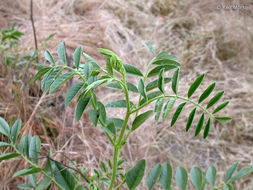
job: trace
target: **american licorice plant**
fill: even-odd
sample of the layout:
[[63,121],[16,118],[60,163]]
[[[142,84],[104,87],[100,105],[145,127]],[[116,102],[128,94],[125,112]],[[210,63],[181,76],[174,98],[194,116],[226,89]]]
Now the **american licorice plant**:
[[[67,107],[74,98],[77,97],[77,103],[75,115],[77,123],[81,118],[84,112],[88,109],[88,115],[90,119],[95,127],[100,127],[107,137],[113,148],[113,160],[108,159],[108,164],[101,162],[101,167],[94,170],[93,175],[89,175],[86,169],[72,166],[67,166],[58,162],[53,159],[51,149],[46,157],[47,161],[45,166],[39,166],[39,160],[41,144],[38,136],[33,136],[28,135],[22,138],[20,137],[19,133],[21,126],[21,121],[17,120],[11,128],[3,118],[0,118],[0,133],[7,137],[2,139],[6,142],[0,142],[0,147],[5,147],[5,153],[0,155],[0,161],[7,160],[12,158],[21,157],[29,164],[29,168],[16,172],[13,177],[27,176],[29,184],[20,184],[18,187],[22,189],[51,189],[55,185],[58,189],[71,190],[91,190],[104,189],[115,190],[127,187],[131,190],[136,189],[143,179],[145,172],[146,161],[144,159],[139,161],[135,166],[124,173],[120,165],[125,161],[120,158],[121,150],[129,137],[136,130],[150,117],[154,114],[155,121],[159,121],[160,117],[162,121],[166,121],[173,109],[177,101],[183,102],[175,109],[175,111],[171,118],[170,126],[173,127],[187,105],[191,103],[194,107],[190,113],[185,128],[187,133],[193,124],[197,110],[202,112],[200,118],[196,123],[195,136],[199,135],[203,128],[203,137],[207,138],[213,119],[223,124],[231,122],[231,118],[216,115],[230,103],[227,101],[215,107],[224,95],[224,91],[217,92],[214,96],[208,98],[212,93],[215,89],[216,83],[212,83],[200,96],[197,101],[191,98],[203,81],[205,74],[199,75],[189,88],[187,97],[180,96],[178,93],[178,85],[180,70],[180,65],[178,62],[178,58],[165,52],[156,53],[150,44],[147,45],[154,57],[148,64],[144,75],[137,67],[127,64],[123,64],[119,57],[111,51],[104,49],[99,49],[99,52],[105,56],[106,62],[106,68],[102,68],[89,56],[82,52],[82,47],[78,47],[73,54],[74,68],[67,66],[66,61],[66,53],[64,42],[60,42],[57,53],[60,61],[55,61],[49,51],[45,51],[45,58],[51,64],[41,67],[35,77],[35,81],[41,78],[41,88],[48,93],[53,93],[56,89],[75,76],[80,80],[69,89],[65,97],[65,106]],[[189,174],[189,178],[194,188],[198,190],[211,189],[215,190],[220,189],[229,190],[233,189],[233,182],[253,172],[253,166],[242,169],[236,172],[239,163],[236,163],[227,170],[223,184],[216,185],[216,167],[210,166],[204,175],[199,167],[192,168]],[[182,190],[187,190],[188,174],[185,168],[178,167],[173,178],[172,166],[168,163],[163,164],[165,165],[158,164],[151,169],[146,176],[145,182],[149,190],[160,187],[165,190],[172,190],[171,183],[174,178],[175,184]],[[124,95],[124,99],[112,102],[105,105],[99,99],[96,95],[95,89],[105,84],[107,88],[121,91]],[[127,109],[123,118],[108,118],[106,111],[109,108],[120,108]],[[128,76],[139,77],[137,86],[127,81]],[[135,103],[131,102],[130,97],[130,93],[134,93],[139,94],[139,101]],[[155,101],[154,110],[144,111],[142,110]],[[165,90],[165,85],[171,86],[172,94],[167,94]],[[44,175],[44,179],[36,181],[39,173]],[[167,71],[173,71],[172,78],[164,77],[170,73]],[[147,79],[153,77],[157,78],[147,84]],[[81,56],[84,56],[86,63],[81,62]],[[133,117],[133,123],[129,122],[129,117]],[[202,102],[207,99],[207,105]]]

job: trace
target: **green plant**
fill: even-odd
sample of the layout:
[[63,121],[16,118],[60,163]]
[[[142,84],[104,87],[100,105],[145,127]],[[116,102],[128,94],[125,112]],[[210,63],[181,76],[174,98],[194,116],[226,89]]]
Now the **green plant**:
[[[13,152],[0,155],[0,161],[10,159],[16,157],[22,157],[26,162],[30,164],[29,168],[16,172],[13,177],[30,175],[30,184],[25,184],[20,187],[40,189],[46,189],[53,183],[60,189],[102,189],[105,185],[107,190],[119,189],[126,184],[130,190],[135,189],[141,182],[145,172],[146,160],[141,160],[124,174],[120,165],[125,161],[120,159],[120,154],[123,147],[130,135],[136,130],[154,113],[156,122],[158,121],[162,112],[162,120],[165,121],[170,114],[176,101],[181,101],[173,115],[171,121],[171,127],[174,126],[187,104],[192,104],[194,108],[189,115],[185,131],[189,131],[193,123],[198,108],[202,113],[195,129],[195,136],[199,135],[204,125],[204,139],[208,136],[212,119],[224,124],[231,121],[231,117],[224,117],[216,116],[216,114],[227,106],[229,102],[224,102],[211,111],[211,108],[224,96],[224,91],[219,92],[210,99],[205,107],[202,105],[204,100],[209,97],[214,90],[216,83],[212,84],[202,93],[197,102],[190,98],[201,84],[205,76],[204,74],[200,75],[192,84],[189,89],[187,97],[178,96],[178,86],[180,66],[178,62],[178,58],[167,53],[163,52],[156,54],[153,48],[148,43],[147,46],[155,57],[148,64],[144,75],[137,67],[131,65],[125,64],[111,51],[104,49],[99,49],[99,52],[106,56],[106,69],[102,68],[89,56],[82,52],[82,47],[78,47],[75,51],[73,58],[75,69],[66,65],[66,53],[63,41],[59,46],[57,52],[60,60],[56,63],[49,51],[45,51],[45,59],[51,63],[40,69],[34,79],[35,81],[42,77],[41,88],[47,92],[52,93],[59,87],[76,75],[82,81],[73,85],[68,91],[65,97],[65,105],[68,106],[73,99],[78,96],[75,116],[78,122],[89,105],[92,108],[87,112],[94,126],[100,126],[105,133],[114,150],[113,160],[108,160],[108,165],[101,161],[101,168],[97,170],[95,168],[93,176],[89,176],[86,169],[75,167],[75,162],[70,167],[53,160],[51,150],[48,155],[44,155],[47,160],[46,166],[40,167],[38,163],[38,159],[40,154],[40,139],[36,136],[32,137],[28,135],[24,137],[18,142],[18,136],[21,126],[21,120],[16,121],[11,128],[4,119],[0,118],[0,132],[8,138],[5,141],[0,143],[1,147],[11,147]],[[204,178],[201,170],[197,167],[192,168],[190,175],[191,182],[196,189],[202,190],[209,186],[213,189],[232,189],[232,183],[237,180],[253,172],[253,166],[241,170],[235,174],[238,164],[238,162],[228,169],[225,181],[223,185],[215,187],[216,175],[216,170],[214,166],[209,167]],[[147,174],[146,183],[148,189],[153,189],[158,179],[162,188],[166,190],[171,190],[172,174],[172,168],[169,163],[165,163],[162,167],[159,163]],[[125,99],[112,102],[105,105],[96,97],[95,89],[106,83],[107,88],[121,91],[124,95]],[[179,167],[176,172],[175,179],[177,186],[182,190],[186,190],[188,179],[188,175],[186,169]],[[121,108],[126,109],[124,118],[108,118],[106,112],[107,108]],[[138,87],[127,81],[128,76],[139,77]],[[137,103],[130,102],[130,93],[136,93],[140,95]],[[146,107],[155,101],[155,109],[138,113]],[[170,82],[173,94],[166,94],[165,85]],[[41,173],[46,177],[37,184],[36,178],[36,173]],[[147,84],[147,78],[157,77],[159,78]],[[164,76],[170,71],[174,71],[172,78]],[[82,54],[88,63],[84,64],[81,61]],[[130,126],[129,120],[132,115],[133,121]],[[82,181],[84,185],[77,185],[78,181]],[[115,76],[115,72],[119,74]],[[168,100],[165,105],[166,98]],[[65,70],[69,71],[64,73]]]

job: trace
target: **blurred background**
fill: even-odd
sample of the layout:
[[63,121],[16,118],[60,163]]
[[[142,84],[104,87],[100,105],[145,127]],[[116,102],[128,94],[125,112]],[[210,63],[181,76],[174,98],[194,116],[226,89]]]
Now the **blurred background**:
[[[189,86],[198,75],[206,73],[205,80],[198,91],[198,95],[213,82],[217,81],[216,90],[225,90],[224,100],[230,100],[230,104],[223,114],[233,117],[233,121],[227,125],[213,124],[208,138],[204,141],[202,134],[194,138],[194,129],[186,134],[185,129],[186,119],[191,109],[186,109],[175,127],[170,128],[170,122],[160,123],[155,123],[153,118],[134,133],[123,150],[122,157],[128,161],[123,165],[124,169],[131,167],[139,160],[145,158],[147,162],[147,167],[151,168],[157,163],[169,162],[173,167],[184,166],[189,170],[195,165],[205,170],[211,165],[216,166],[220,171],[224,171],[235,162],[240,162],[242,168],[253,164],[253,30],[253,0],[232,1],[214,0],[210,1],[196,0],[134,0],[33,0],[33,16],[36,33],[39,54],[35,61],[31,59],[35,46],[30,14],[30,0],[0,0],[0,29],[10,29],[14,23],[16,29],[23,33],[18,43],[11,50],[10,60],[6,60],[2,52],[0,60],[0,116],[11,122],[20,117],[25,126],[29,126],[29,133],[39,135],[42,140],[44,150],[52,149],[54,153],[54,158],[63,162],[68,162],[65,157],[75,161],[84,167],[90,169],[97,168],[101,160],[106,162],[108,158],[112,158],[112,148],[99,128],[94,128],[85,114],[80,123],[75,123],[75,102],[67,108],[64,107],[64,99],[68,86],[64,86],[51,95],[45,95],[41,92],[38,80],[35,84],[32,80],[37,70],[26,62],[45,62],[43,53],[47,48],[56,58],[58,45],[63,39],[70,55],[79,45],[83,45],[83,51],[92,57],[100,64],[104,65],[104,57],[98,53],[97,48],[105,48],[113,51],[126,63],[134,65],[143,71],[152,55],[145,46],[146,42],[150,43],[157,52],[164,51],[179,57],[182,65],[179,84],[179,93],[186,94]],[[11,161],[0,163],[0,189],[15,189],[18,184],[23,183],[22,178],[12,179],[13,172],[23,168],[22,161]],[[108,102],[123,95],[116,91],[101,88],[97,91],[103,101]],[[235,190],[253,190],[253,177],[252,175],[237,182],[235,186]],[[124,112],[110,110],[110,115],[121,117]],[[219,178],[224,178],[224,172],[218,172]],[[139,99],[133,96],[131,100],[135,101]],[[230,5],[237,5],[237,8],[231,8]],[[14,65],[20,64],[20,70]],[[145,189],[144,185],[138,189]]]

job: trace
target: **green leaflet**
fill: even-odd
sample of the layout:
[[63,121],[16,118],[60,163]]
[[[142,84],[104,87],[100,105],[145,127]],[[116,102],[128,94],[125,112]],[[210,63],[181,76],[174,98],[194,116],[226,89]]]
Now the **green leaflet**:
[[205,118],[204,112],[201,116],[196,128],[195,132],[195,136],[197,136],[200,132],[203,126],[204,122],[204,116]]
[[98,102],[98,106],[99,118],[104,122],[106,122],[106,111],[105,107],[102,102]]
[[223,96],[224,95],[224,91],[222,91],[218,93],[208,102],[207,106],[207,110],[208,109],[218,102]]
[[29,135],[27,135],[21,139],[18,145],[18,149],[21,153],[27,155],[25,156],[29,157],[29,149],[32,137]]
[[200,103],[206,99],[212,92],[215,88],[216,84],[217,83],[212,83],[202,94],[199,99],[198,103]]
[[208,136],[210,128],[210,122],[211,122],[210,118],[209,118],[205,127],[204,132],[204,139]]
[[[110,88],[116,90],[122,90],[122,87],[120,86],[121,85],[115,82],[111,83],[109,83],[105,86],[108,88]],[[133,92],[138,93],[139,92],[136,86],[131,83],[127,82],[127,86],[128,90]]]
[[34,186],[33,186],[29,184],[21,184],[17,186],[19,189],[34,189]]
[[201,190],[203,181],[202,172],[200,168],[196,167],[195,167],[191,169],[190,176],[192,183],[198,190]]
[[72,86],[67,92],[65,98],[65,107],[66,107],[70,104],[73,99],[78,93],[82,88],[84,86],[84,82],[79,82],[81,83],[77,83]]
[[51,93],[57,89],[57,88],[63,84],[68,80],[74,76],[76,74],[73,72],[69,72],[67,73],[66,73],[61,76],[54,81],[51,85],[49,91],[49,93]]
[[196,108],[194,108],[189,115],[186,127],[186,132],[189,130],[193,122],[195,116],[196,110]]
[[178,88],[179,73],[179,69],[177,69],[174,73],[172,79],[172,89],[175,94],[177,94]]
[[8,124],[1,116],[0,119],[0,133],[4,134],[5,136],[9,137],[10,133],[10,129]]
[[224,189],[222,190],[234,190],[233,186],[230,184],[225,184]]
[[109,74],[109,75],[113,76],[113,69],[110,61],[110,57],[107,56],[106,59],[106,69]]
[[158,87],[161,92],[164,93],[164,69],[162,69],[159,74],[158,83]]
[[177,169],[175,178],[176,180],[176,185],[182,190],[186,190],[186,188],[188,180],[188,175],[186,169],[182,167],[178,167],[178,169]]
[[4,160],[6,160],[14,158],[20,156],[20,154],[16,153],[8,153],[4,154],[1,154],[0,157],[0,162]]
[[140,79],[138,83],[138,89],[139,93],[143,96],[146,101],[147,98],[146,91],[143,79]]
[[14,174],[12,177],[12,178],[21,177],[19,176],[24,176],[40,172],[42,170],[39,168],[27,168],[29,169],[24,169],[19,171],[15,173]]
[[135,130],[147,120],[153,112],[154,111],[150,110],[146,112],[137,116],[134,120],[132,125],[132,129],[130,130],[134,131]]
[[156,75],[159,74],[160,70],[163,69],[164,69],[165,72],[173,69],[178,68],[176,66],[172,65],[162,65],[158,66],[154,68],[148,73],[147,77],[151,77]]
[[171,55],[164,51],[163,51],[159,53],[156,58],[159,59],[164,59],[177,61],[180,59],[178,57]]
[[124,67],[126,72],[126,75],[131,76],[143,77],[143,75],[141,71],[136,67],[132,65],[127,64],[123,64]]
[[[162,93],[161,91],[155,91],[149,94],[147,94],[147,100],[149,100],[159,96],[163,94]],[[146,99],[143,99],[140,101],[140,105],[144,104],[146,101]]]
[[63,64],[64,64],[68,63],[66,61],[66,51],[64,41],[62,41],[58,47],[57,51],[59,59],[61,60]]
[[177,62],[175,60],[165,59],[157,59],[159,60],[154,60],[156,61],[152,62],[152,64],[157,65],[162,65],[165,66],[163,65],[173,66],[180,67],[181,65]]
[[85,59],[87,62],[88,63],[92,64],[92,65],[94,69],[98,69],[98,70],[102,68],[90,57],[90,56],[83,52],[83,57],[84,55]]
[[171,127],[175,124],[177,120],[184,108],[186,104],[186,102],[182,103],[178,106],[178,107],[173,116],[171,122]]
[[239,164],[237,161],[236,163],[231,166],[227,171],[225,175],[225,181],[226,183],[229,182],[229,181],[232,177],[234,173],[237,169]]
[[87,81],[92,74],[93,70],[93,65],[90,63],[85,63],[87,64],[82,64],[80,65],[80,69],[79,69],[81,73],[85,76],[85,77]]
[[39,137],[37,136],[33,136],[30,142],[29,149],[29,156],[34,163],[38,164],[38,159],[41,146],[41,142]]
[[[107,118],[106,120],[106,124],[108,124],[112,122],[113,122],[116,128],[118,129],[122,129],[122,128],[124,121],[124,120],[117,118]],[[127,124],[127,129],[129,129],[129,127]]]
[[74,64],[77,69],[79,69],[80,62],[81,62],[82,48],[80,45],[75,51],[73,56]]
[[169,163],[165,163],[162,168],[160,178],[160,184],[164,190],[171,190],[171,187],[170,187],[172,179],[172,168]]
[[[63,70],[64,69],[56,69],[51,72],[50,73],[48,72],[49,74],[46,79],[45,82],[44,87],[45,91],[49,88],[56,78],[60,75]],[[43,78],[43,80],[45,76],[46,78],[46,74]],[[42,88],[43,90],[43,85]]]
[[145,171],[146,161],[144,160],[140,160],[136,165],[127,172],[126,178],[126,182],[129,189],[132,190],[136,188],[140,183],[144,175]]
[[33,79],[34,83],[36,81],[48,72],[51,68],[50,67],[46,67],[41,69],[36,73],[35,77],[34,75],[34,81]]
[[151,44],[147,43],[145,43],[146,47],[149,49],[153,56],[156,56],[156,53],[154,49]]
[[64,166],[60,164],[55,162],[51,162],[52,168],[55,176],[55,180],[61,185],[64,190],[73,190],[75,188],[76,182],[75,178],[72,173],[67,170]]
[[95,110],[90,110],[88,113],[88,115],[94,126],[97,126],[99,115],[99,113]]
[[205,76],[205,74],[203,74],[199,76],[193,83],[190,87],[188,91],[188,98],[190,98],[200,85],[202,82]]
[[155,111],[155,121],[158,121],[161,113],[162,108],[164,103],[164,99],[162,97],[160,100],[159,98],[156,102],[155,107],[154,113]]
[[43,190],[47,189],[47,188],[50,184],[51,183],[51,179],[46,177],[45,179],[44,177],[43,181],[42,179],[36,188],[34,189],[37,190]]
[[[45,75],[44,74],[42,75],[43,77],[41,81],[41,89],[44,89],[45,86],[45,83],[50,74],[54,71],[54,68],[50,68],[50,70],[45,73]],[[44,76],[43,75],[44,75]]]
[[78,122],[81,118],[90,100],[90,99],[89,95],[88,97],[83,98],[78,102],[76,110],[76,121]]
[[[149,85],[146,86],[146,90],[147,92],[154,89],[154,88],[158,87],[158,80],[154,80],[156,81],[153,81],[147,84]],[[171,81],[171,78],[164,78],[164,84],[165,84]]]
[[105,127],[102,126],[101,129],[105,132],[111,135],[115,136],[116,134],[116,130],[115,126],[113,122],[110,123]]
[[215,186],[216,178],[216,174],[217,172],[215,167],[214,166],[210,166],[207,171],[206,173],[206,177],[205,177],[208,183],[213,187]]
[[[126,100],[119,100],[117,101],[111,102],[105,105],[106,108],[126,108],[127,106]],[[130,107],[132,107],[133,103],[131,101],[130,103]]]
[[231,183],[235,181],[240,179],[241,178],[245,176],[253,173],[253,166],[245,168],[242,169],[233,176],[229,181]]
[[231,122],[232,118],[230,117],[215,117],[216,120],[222,124],[226,124],[230,122]]
[[5,142],[1,142],[0,140],[0,147],[4,147],[11,146],[11,144]]
[[166,104],[163,111],[163,121],[165,121],[168,117],[175,103],[176,99],[170,99]]
[[161,166],[162,165],[158,164],[153,168],[152,168],[150,172],[148,174],[146,178],[146,185],[147,185],[149,190],[152,190],[155,184],[160,176],[161,172]]
[[55,62],[51,54],[47,49],[44,53],[45,59],[50,62],[50,63],[55,64]]
[[229,103],[229,101],[227,101],[223,103],[218,106],[213,112],[213,114],[214,114],[225,108]]

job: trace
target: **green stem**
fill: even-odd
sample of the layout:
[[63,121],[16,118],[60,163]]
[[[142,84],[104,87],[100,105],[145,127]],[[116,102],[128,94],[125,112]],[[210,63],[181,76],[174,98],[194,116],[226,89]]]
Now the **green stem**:
[[131,114],[140,110],[149,104],[156,100],[163,98],[172,98],[184,100],[184,101],[189,102],[193,104],[197,107],[199,108],[207,114],[209,114],[207,115],[211,118],[215,117],[209,112],[208,111],[208,110],[199,104],[194,101],[184,97],[175,95],[161,95],[149,100],[137,108],[131,111]]
[[15,145],[12,144],[13,149],[18,153],[19,153],[22,158],[28,163],[35,168],[38,168],[42,170],[40,172],[47,177],[51,179],[54,184],[58,187],[59,187],[59,189],[63,190],[65,189],[61,187],[61,185],[56,182],[54,178],[53,178],[49,175],[42,169],[37,165],[35,164],[27,158],[21,153],[20,152],[15,146]]
[[122,147],[122,140],[124,136],[126,128],[127,128],[128,121],[130,117],[131,113],[130,112],[130,104],[129,95],[126,84],[125,80],[123,78],[124,84],[121,83],[122,86],[125,94],[127,106],[127,110],[123,125],[117,143],[114,144],[114,148],[113,163],[113,168],[112,175],[110,183],[109,190],[112,190],[113,188],[117,172],[118,162],[118,161]]

